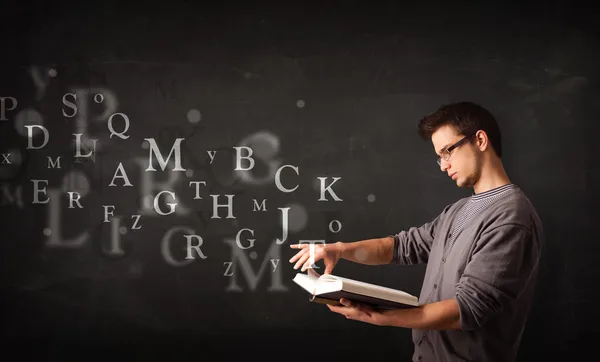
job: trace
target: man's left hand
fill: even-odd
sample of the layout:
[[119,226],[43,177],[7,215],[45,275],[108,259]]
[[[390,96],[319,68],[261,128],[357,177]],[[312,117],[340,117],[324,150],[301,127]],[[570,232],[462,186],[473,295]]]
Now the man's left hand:
[[345,316],[346,318],[376,325],[380,326],[384,325],[384,315],[380,312],[364,304],[348,300],[349,299],[342,298],[339,302],[343,305],[341,306],[326,305],[330,310]]

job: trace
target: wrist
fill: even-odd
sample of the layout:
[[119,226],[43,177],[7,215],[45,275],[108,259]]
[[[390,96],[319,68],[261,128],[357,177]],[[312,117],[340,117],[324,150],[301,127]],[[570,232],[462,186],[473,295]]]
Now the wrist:
[[344,253],[346,249],[346,246],[344,242],[341,242],[339,241],[334,244],[337,250],[338,257],[340,258],[340,259],[344,257]]

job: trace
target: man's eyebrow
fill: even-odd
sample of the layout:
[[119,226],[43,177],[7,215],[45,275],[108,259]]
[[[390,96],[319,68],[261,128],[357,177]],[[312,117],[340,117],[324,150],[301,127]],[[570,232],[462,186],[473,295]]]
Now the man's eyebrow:
[[438,151],[438,155],[439,155],[445,151],[446,151],[446,150],[450,145],[451,144],[447,144],[445,145]]

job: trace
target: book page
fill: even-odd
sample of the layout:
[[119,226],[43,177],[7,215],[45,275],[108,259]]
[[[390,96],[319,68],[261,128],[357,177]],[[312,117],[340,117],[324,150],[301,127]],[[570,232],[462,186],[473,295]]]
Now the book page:
[[341,277],[335,277],[343,282],[343,289],[353,292],[396,301],[398,302],[418,305],[418,297],[412,295],[403,291],[373,284],[350,279]]
[[306,274],[298,273],[297,273],[293,280],[296,283],[308,292],[313,295],[315,294],[315,290],[316,284],[314,277],[312,277]]
[[307,275],[311,281],[312,281],[316,283],[319,278],[322,276],[313,269],[314,268],[308,268]]

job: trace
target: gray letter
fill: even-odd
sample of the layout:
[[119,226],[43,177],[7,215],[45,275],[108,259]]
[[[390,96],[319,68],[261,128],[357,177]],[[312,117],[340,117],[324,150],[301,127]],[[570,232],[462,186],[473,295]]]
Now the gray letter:
[[233,271],[230,272],[232,273],[229,273],[233,264],[233,262],[225,262],[222,264],[227,265],[227,268],[224,274],[224,276],[228,276],[229,277],[233,275]]
[[45,196],[46,194],[46,187],[39,189],[38,184],[39,183],[43,183],[48,184],[48,180],[31,180],[34,184],[34,190],[33,204],[45,204],[49,202],[50,198],[48,198],[44,201],[40,201],[38,197],[38,193],[42,192]]
[[[5,115],[6,110],[10,111],[15,109],[16,108],[18,104],[16,99],[12,97],[0,97],[0,121],[4,121],[8,120]],[[6,107],[5,100],[8,99],[12,101],[12,107],[7,109]]]
[[89,235],[87,231],[75,238],[70,240],[65,240],[61,239],[61,227],[62,223],[60,218],[61,214],[60,201],[60,190],[56,189],[49,189],[49,199],[50,201],[48,214],[49,228],[51,233],[46,245],[50,247],[59,247],[76,248],[80,246],[88,239]]
[[193,234],[195,231],[187,227],[183,227],[179,226],[180,227],[174,227],[168,230],[165,234],[162,240],[161,245],[161,251],[166,262],[172,266],[181,267],[193,262],[196,259],[190,259],[183,261],[176,261],[170,251],[170,246],[171,238],[173,234],[179,231],[188,234]]
[[22,196],[22,186],[18,185],[13,189],[14,197],[11,193],[11,190],[9,189],[10,185],[8,184],[2,184],[2,189],[4,197],[3,196],[3,201],[0,206],[4,206],[8,204],[16,203],[17,207],[22,208],[24,207]]
[[141,229],[141,224],[138,228],[138,223],[141,216],[142,215],[132,215],[132,218],[136,218],[134,219],[134,223],[131,229],[133,230],[137,230]]
[[66,93],[65,95],[64,93],[62,100],[64,105],[68,106],[69,108],[73,109],[73,114],[68,116],[63,107],[62,113],[64,117],[70,118],[74,117],[77,113],[77,105],[67,100],[66,96],[72,96],[74,101],[78,101],[77,100],[76,94],[72,93]]
[[210,159],[210,163],[208,164],[212,164],[213,161],[217,151],[207,151],[207,154],[208,152]]
[[[112,222],[108,219],[108,215],[114,216],[113,212],[115,208],[115,206],[113,205],[103,205],[104,211],[104,221],[102,222]],[[108,208],[112,208],[112,210],[108,212]]]
[[[275,259],[280,259],[280,247],[275,243],[272,244],[264,259],[258,272],[259,273],[255,273],[244,251],[240,249],[236,246],[235,240],[227,239],[224,241],[231,246],[232,252],[231,262],[241,266],[242,273],[250,286],[251,290],[255,290],[258,284],[259,279],[263,274],[270,260]],[[266,290],[271,291],[286,291],[288,290],[282,282],[281,272],[280,268],[277,272],[271,273],[271,286]],[[242,289],[236,282],[235,273],[232,274],[231,282],[226,290],[229,291],[242,291]],[[235,263],[236,259],[240,263]]]
[[111,222],[111,249],[107,252],[103,247],[103,251],[108,254],[114,256],[120,256],[124,255],[124,251],[121,247],[121,235],[119,231],[120,221],[121,221],[120,217],[114,217]]
[[48,168],[56,168],[60,169],[61,168],[60,163],[61,156],[59,156],[55,159],[57,160],[53,162],[50,156],[47,157],[48,163],[47,169]]

